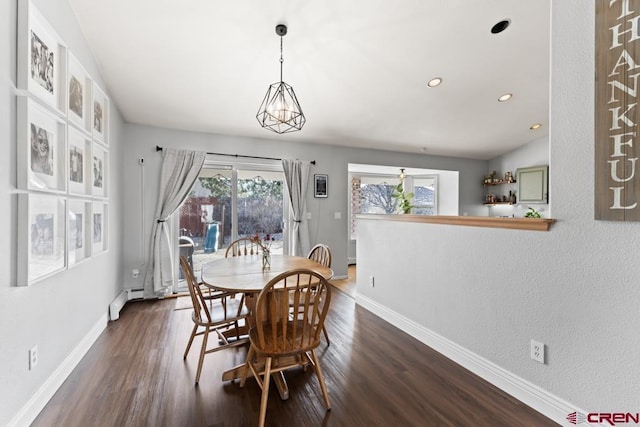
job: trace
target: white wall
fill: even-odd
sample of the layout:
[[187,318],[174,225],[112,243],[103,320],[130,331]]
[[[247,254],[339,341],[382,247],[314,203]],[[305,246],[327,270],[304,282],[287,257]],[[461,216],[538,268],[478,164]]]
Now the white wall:
[[[372,221],[363,221],[359,229],[358,294],[383,304],[454,343],[570,404],[588,411],[637,411],[639,403],[640,332],[640,264],[637,260],[640,243],[640,223],[594,221],[594,5],[582,0],[552,1],[552,43],[550,149],[553,215],[558,220],[549,232],[541,232]],[[529,343],[532,338],[547,344],[547,362],[544,366],[529,359]],[[376,288],[368,287],[368,275],[376,275]],[[406,256],[406,248],[411,248],[411,257]]]
[[[311,192],[307,202],[307,210],[313,215],[309,225],[311,242],[325,242],[332,249],[333,267],[336,276],[346,276],[349,238],[348,227],[348,215],[349,185],[347,173],[348,163],[362,163],[374,165],[400,164],[404,166],[429,169],[458,170],[460,186],[459,207],[466,212],[483,212],[479,195],[479,180],[485,173],[487,161],[481,161],[340,147],[317,144],[306,144],[274,139],[256,139],[164,129],[138,125],[126,125],[124,161],[121,170],[126,182],[124,208],[124,232],[127,237],[124,247],[124,281],[127,288],[142,288],[142,278],[138,280],[131,279],[130,269],[143,268],[142,263],[148,259],[149,232],[144,232],[144,237],[140,237],[140,225],[143,221],[148,227],[152,221],[157,197],[159,177],[162,156],[154,150],[157,145],[222,153],[285,158],[298,158],[302,160],[316,160],[317,164],[312,167],[311,173],[328,174],[328,199],[315,199]],[[138,164],[138,158],[145,158],[143,175],[146,189],[141,190],[141,168]],[[340,212],[343,216],[338,220],[334,219],[334,212]],[[143,261],[140,254],[143,250],[147,255]],[[265,137],[271,135],[265,131]]]
[[[514,178],[518,168],[530,167],[544,165],[549,165],[549,137],[542,137],[512,151],[489,161],[488,172],[496,170],[500,176],[508,171],[512,171]],[[552,216],[550,208],[552,204],[552,200],[550,195],[549,204],[518,204],[513,206],[507,205],[499,205],[487,207],[490,216],[510,216],[523,217],[530,206],[537,210],[544,217],[548,217]],[[508,193],[508,190],[517,191],[517,183],[512,184],[507,184],[499,187],[495,187],[497,194]],[[553,172],[550,168],[549,173],[549,181],[553,180]]]
[[[105,326],[108,305],[120,290],[122,229],[121,200],[122,178],[117,172],[111,175],[110,227],[109,232],[110,251],[82,264],[28,287],[16,287],[17,204],[16,175],[16,38],[17,0],[0,0],[0,136],[4,149],[0,161],[0,303],[0,409],[0,425],[7,425],[25,405],[50,379],[63,362],[95,327]],[[95,79],[105,88],[104,82],[66,0],[33,0],[36,6],[56,29],[69,48]],[[122,120],[112,103],[111,112],[111,162],[116,165],[121,163]],[[35,345],[39,346],[39,362],[33,371],[28,371],[28,350]],[[34,414],[25,414],[23,421]]]

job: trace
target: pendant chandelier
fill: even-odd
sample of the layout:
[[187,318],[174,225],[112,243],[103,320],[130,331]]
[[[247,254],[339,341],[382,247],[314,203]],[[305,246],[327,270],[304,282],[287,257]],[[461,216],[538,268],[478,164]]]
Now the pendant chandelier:
[[284,60],[282,54],[283,36],[287,34],[287,26],[280,24],[275,27],[276,34],[280,36],[280,81],[270,85],[260,107],[256,117],[262,127],[277,133],[282,134],[301,130],[306,121],[305,117],[292,87],[283,81],[282,74]]

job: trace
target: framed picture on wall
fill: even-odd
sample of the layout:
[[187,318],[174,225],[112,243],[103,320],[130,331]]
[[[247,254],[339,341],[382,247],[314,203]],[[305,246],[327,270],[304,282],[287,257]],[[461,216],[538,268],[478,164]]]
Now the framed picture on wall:
[[328,198],[328,175],[324,174],[314,174],[314,197],[319,198]]
[[91,100],[92,80],[88,74],[73,54],[69,51],[68,60],[68,71],[66,80],[68,97],[67,106],[68,104],[67,115],[70,122],[76,125],[85,132],[92,133],[91,120],[92,116],[91,107]]
[[92,195],[99,197],[107,197],[108,170],[108,152],[94,141],[92,145],[91,164],[90,162],[91,171],[91,177]]
[[66,200],[59,196],[40,194],[19,194],[19,200],[18,261],[18,284],[22,286],[29,285],[66,268],[65,253],[66,229],[65,225],[66,211]]
[[91,254],[92,222],[91,211],[92,205],[91,201],[70,199],[68,202],[68,263],[69,267],[89,258]]
[[65,121],[35,101],[25,97],[18,97],[18,118],[17,141],[18,171],[18,185],[20,189],[56,192],[66,192],[66,157],[65,153],[67,125]]
[[92,195],[91,179],[92,163],[91,149],[92,145],[91,137],[79,131],[73,126],[69,126],[68,131],[68,164],[68,186],[70,194],[83,195]]
[[18,26],[19,30],[18,39],[18,88],[27,90],[31,94],[41,100],[62,116],[66,115],[66,101],[67,49],[52,27],[33,5],[29,0],[18,2]]
[[92,214],[90,227],[92,254],[96,255],[106,251],[108,247],[108,204],[100,202],[92,202]]
[[108,146],[109,111],[109,99],[99,86],[94,83],[93,87],[92,126],[92,131],[94,139]]

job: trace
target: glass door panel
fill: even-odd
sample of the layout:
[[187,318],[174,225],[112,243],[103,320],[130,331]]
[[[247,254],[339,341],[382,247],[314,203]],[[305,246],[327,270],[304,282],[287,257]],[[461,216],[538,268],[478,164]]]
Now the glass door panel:
[[[217,258],[223,258],[227,245],[231,242],[232,228],[232,182],[233,176],[231,167],[219,166],[215,167],[204,167],[194,185],[189,196],[179,210],[179,239],[180,255],[186,255],[193,268],[196,278],[200,278],[201,264]],[[181,271],[179,278],[183,279]]]
[[263,241],[268,235],[271,252],[277,254],[283,254],[283,211],[284,177],[282,172],[274,171],[239,169],[237,173],[237,231],[238,237],[249,237],[258,234]]

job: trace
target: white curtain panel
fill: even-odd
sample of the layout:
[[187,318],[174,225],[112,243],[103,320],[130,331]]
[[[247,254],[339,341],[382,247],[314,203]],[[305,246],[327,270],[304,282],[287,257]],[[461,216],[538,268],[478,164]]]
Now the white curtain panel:
[[311,166],[309,161],[304,162],[297,160],[282,159],[285,180],[290,198],[292,215],[289,221],[289,229],[291,230],[289,246],[291,255],[305,256],[310,248],[308,227],[307,223],[304,219],[305,206],[308,187],[310,168]]
[[203,166],[206,156],[204,152],[163,148],[164,155],[161,173],[159,193],[152,233],[150,262],[145,277],[145,296],[163,296],[173,291],[174,269],[174,259],[169,231],[169,225],[166,221],[180,206],[187,197]]

